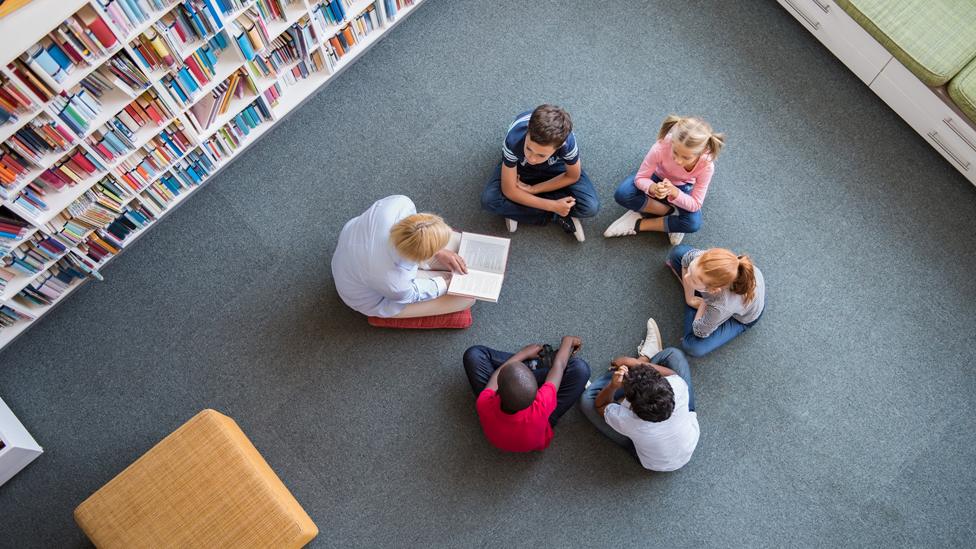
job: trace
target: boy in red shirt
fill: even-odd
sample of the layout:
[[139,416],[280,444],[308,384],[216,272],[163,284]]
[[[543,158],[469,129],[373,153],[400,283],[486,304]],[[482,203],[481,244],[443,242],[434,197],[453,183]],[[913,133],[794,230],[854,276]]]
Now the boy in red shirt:
[[503,451],[526,452],[546,449],[553,436],[553,427],[561,416],[579,399],[590,376],[590,368],[584,360],[575,356],[582,343],[580,337],[564,335],[558,350],[551,359],[551,366],[547,367],[542,345],[530,344],[514,354],[498,351],[482,346],[471,347],[465,353],[463,359],[465,370],[476,398],[476,408],[483,431],[491,444]]

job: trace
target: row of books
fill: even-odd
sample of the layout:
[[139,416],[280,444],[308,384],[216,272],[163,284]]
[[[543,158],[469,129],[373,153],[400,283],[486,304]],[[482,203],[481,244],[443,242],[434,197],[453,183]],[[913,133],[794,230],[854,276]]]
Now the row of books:
[[334,68],[334,65],[328,57],[323,56],[321,50],[315,49],[308,59],[302,59],[294,66],[289,70],[284,72],[281,77],[287,86],[292,86],[301,80],[307,79],[310,74],[323,71],[326,67],[327,63]]
[[154,31],[165,41],[170,52],[181,58],[192,52],[191,47],[197,43],[205,40],[210,36],[223,28],[223,23],[217,12],[214,0],[184,0],[173,9],[162,16],[153,26]]
[[153,138],[136,153],[122,161],[119,165],[118,175],[123,182],[131,188],[135,190],[141,189],[161,176],[164,171],[174,162],[188,152],[193,145],[181,123],[177,120]]
[[198,148],[191,152],[183,159],[173,166],[169,172],[145,189],[140,195],[140,202],[155,216],[159,216],[181,195],[199,184],[215,170],[215,165],[208,155]]
[[293,6],[297,6],[304,11],[305,6],[302,0],[257,0],[255,6],[259,12],[262,19],[267,22],[273,20],[282,21],[286,21],[288,17],[285,9]]
[[58,259],[68,252],[69,247],[54,237],[36,233],[27,241],[21,244],[4,257],[0,263],[6,274],[0,282],[0,290],[4,289],[8,283],[18,277],[31,277],[43,271],[49,263]]
[[46,195],[59,192],[65,187],[72,187],[83,182],[98,172],[105,171],[105,166],[95,157],[80,147],[76,147],[73,151],[69,152],[53,166],[47,169],[25,187],[12,202],[35,216],[49,209],[48,205],[43,199]]
[[329,46],[328,53],[336,60],[343,57],[353,46],[357,44],[369,34],[379,27],[379,22],[373,5],[370,5],[360,14],[329,39]]
[[39,42],[22,54],[21,59],[33,68],[35,73],[56,89],[69,75],[80,67],[93,66],[117,44],[117,40],[103,19],[89,8],[90,13],[79,12],[71,16]]
[[300,51],[292,35],[286,32],[272,40],[270,47],[264,54],[255,56],[249,63],[255,73],[266,78],[277,78],[284,67],[293,64],[299,59]]
[[190,121],[198,132],[202,132],[211,127],[217,117],[224,114],[229,110],[233,98],[241,98],[247,95],[253,96],[257,95],[257,89],[245,69],[241,67],[234,73],[191,107],[188,112]]
[[[86,135],[91,126],[92,122],[98,118],[102,111],[101,99],[108,91],[120,88],[128,95],[135,97],[139,90],[150,86],[148,81],[127,57],[116,56],[101,68],[85,77],[77,88],[70,93],[63,93],[54,97],[50,104],[52,109],[57,112],[57,116],[77,135]],[[130,69],[134,69],[141,76],[141,80],[129,80]],[[124,81],[119,75],[126,75]]]
[[324,0],[313,6],[312,13],[320,25],[320,27],[323,32],[329,27],[338,25],[345,21],[347,16],[347,0]]
[[131,34],[138,27],[154,18],[160,11],[168,9],[176,2],[172,0],[97,0],[115,26],[127,35]]
[[234,38],[246,60],[251,61],[257,53],[265,49],[270,45],[271,39],[264,21],[256,8],[252,7],[245,11],[235,20],[228,23],[228,30]]
[[5,305],[0,305],[0,329],[4,328],[8,328],[20,322],[34,320],[34,317],[18,311]]
[[262,98],[258,98],[239,113],[228,123],[222,127],[204,143],[204,147],[211,153],[211,157],[220,161],[232,155],[255,127],[272,119],[270,111]]
[[21,116],[25,116],[35,110],[35,104],[18,85],[4,74],[0,72],[0,126],[10,123],[15,123],[19,120]]
[[16,244],[30,232],[31,226],[26,222],[5,207],[0,206],[0,257],[7,255],[14,248]]
[[33,281],[16,296],[17,301],[32,308],[50,305],[79,281],[87,277],[90,272],[77,256],[69,254],[57,262],[40,277]]
[[103,76],[109,80],[113,86],[117,87],[129,95],[134,96],[141,91],[149,87],[150,79],[137,65],[128,54],[124,52],[120,52],[114,56],[105,64],[101,70],[105,72]]
[[175,102],[184,107],[194,102],[201,88],[205,87],[216,75],[216,67],[219,58],[225,51],[228,45],[226,33],[220,31],[204,45],[187,57],[184,64],[172,71],[173,73],[163,77],[161,82]]
[[19,184],[24,182],[29,173],[38,168],[32,162],[10,147],[6,141],[0,145],[0,175],[0,193],[0,197],[6,199],[10,198]]
[[[5,144],[18,153],[20,158],[26,159],[35,165],[41,164],[43,157],[51,153],[67,151],[75,139],[62,124],[51,120],[46,116],[38,116],[31,120],[7,139]],[[22,165],[10,168],[0,165],[0,180],[9,183],[16,181],[26,171],[27,167]]]
[[[73,245],[79,244],[93,231],[99,228],[103,228],[113,221],[123,210],[129,196],[122,197],[115,193],[120,190],[112,177],[108,175],[103,181],[98,183],[73,202],[53,220],[47,225],[47,229],[54,229]],[[116,186],[115,192],[108,189],[114,182]]]
[[127,106],[98,130],[94,131],[87,141],[105,161],[111,163],[133,151],[136,147],[136,133],[143,128],[151,124],[160,127],[173,116],[168,107],[159,98],[155,91],[151,89],[145,92]]
[[415,4],[415,0],[384,0],[385,12],[389,18],[394,18],[400,10]]

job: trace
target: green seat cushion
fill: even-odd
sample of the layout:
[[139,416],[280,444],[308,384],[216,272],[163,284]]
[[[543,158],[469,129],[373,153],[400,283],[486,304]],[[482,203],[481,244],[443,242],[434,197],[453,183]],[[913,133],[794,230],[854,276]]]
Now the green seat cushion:
[[941,86],[950,80],[976,56],[976,0],[836,0],[837,4],[864,28],[922,81],[929,86]]
[[951,98],[968,117],[974,122],[976,122],[976,60],[968,65],[954,78],[949,82],[948,91]]

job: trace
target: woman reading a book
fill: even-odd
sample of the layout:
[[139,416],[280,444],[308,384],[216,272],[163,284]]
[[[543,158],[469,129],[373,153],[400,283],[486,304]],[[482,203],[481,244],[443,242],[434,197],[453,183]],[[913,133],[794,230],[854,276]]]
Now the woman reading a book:
[[437,215],[417,212],[413,203],[407,196],[395,195],[380,199],[361,215],[347,222],[342,230],[332,261],[333,277],[340,297],[346,305],[367,316],[404,318],[423,317],[457,312],[470,308],[475,299],[446,294],[452,273],[467,273],[465,262],[456,252],[461,238]]

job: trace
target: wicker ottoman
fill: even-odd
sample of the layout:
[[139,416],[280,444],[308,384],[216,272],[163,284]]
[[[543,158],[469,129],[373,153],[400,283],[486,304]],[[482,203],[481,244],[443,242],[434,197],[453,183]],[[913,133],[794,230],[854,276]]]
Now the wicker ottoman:
[[75,509],[75,520],[94,544],[100,548],[165,547],[267,547],[296,548],[304,546],[319,533],[316,526],[233,420],[209,408],[201,412],[164,439]]

